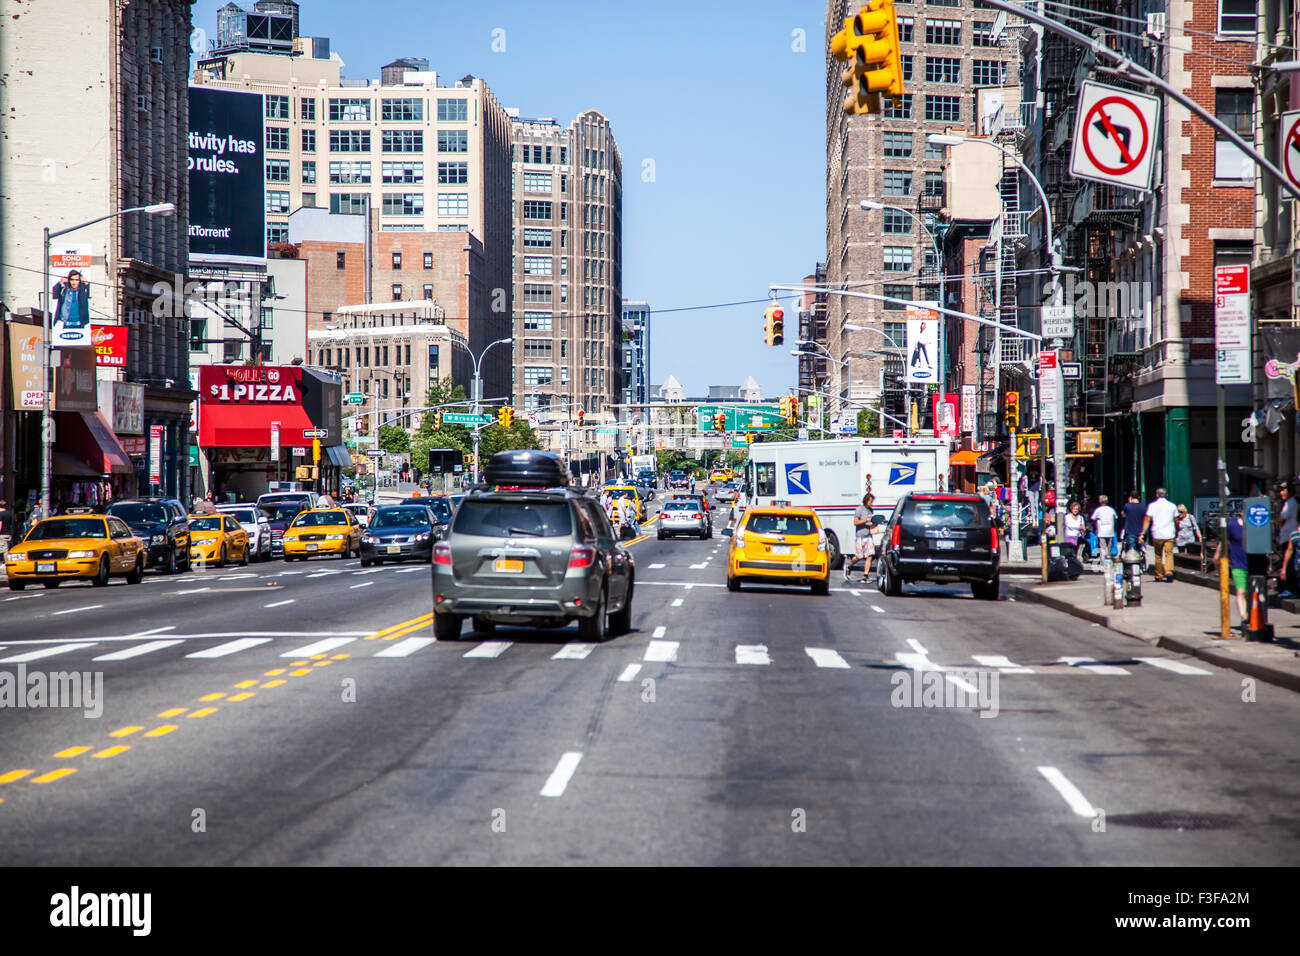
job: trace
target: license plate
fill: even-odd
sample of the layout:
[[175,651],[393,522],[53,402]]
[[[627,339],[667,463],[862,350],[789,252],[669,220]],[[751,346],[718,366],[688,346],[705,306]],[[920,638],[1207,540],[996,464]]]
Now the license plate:
[[494,568],[495,571],[501,573],[522,573],[523,569],[523,561],[519,559],[499,558],[495,561]]
[[56,569],[56,562],[36,562],[36,573],[55,573]]
[[932,542],[935,548],[941,550],[950,550],[955,549],[957,541],[940,539]]
[[318,550],[318,544],[314,543],[309,543],[306,547],[308,551],[314,551]]
[[392,554],[398,554],[401,550],[400,545],[394,544],[389,544],[387,547],[387,553]]
[[771,553],[777,555],[788,555],[792,552],[790,546],[786,545],[773,545],[771,548]]

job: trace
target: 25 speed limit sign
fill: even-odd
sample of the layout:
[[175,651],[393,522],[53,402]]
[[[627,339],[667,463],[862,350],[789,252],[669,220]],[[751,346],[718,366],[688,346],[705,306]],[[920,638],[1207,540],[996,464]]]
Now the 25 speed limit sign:
[[1085,80],[1082,86],[1076,116],[1070,172],[1076,177],[1144,190],[1150,189],[1154,151],[1153,142],[1158,128],[1160,107],[1159,98]]

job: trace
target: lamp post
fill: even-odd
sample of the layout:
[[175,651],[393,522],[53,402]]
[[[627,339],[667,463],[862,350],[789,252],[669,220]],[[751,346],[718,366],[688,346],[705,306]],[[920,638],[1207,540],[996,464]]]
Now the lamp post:
[[[53,232],[46,226],[43,231],[43,283],[41,296],[43,319],[42,354],[44,382],[42,413],[42,463],[40,509],[40,517],[49,517],[52,473],[52,448],[54,439],[51,401],[52,385],[51,350],[51,333],[52,323],[50,309],[52,294],[50,286],[50,244],[53,239],[107,220],[138,212],[153,215],[169,216],[175,213],[175,204],[168,202],[128,208]],[[89,315],[84,317],[89,325]]]
[[[472,404],[473,414],[478,415],[481,411],[480,405],[482,398],[482,385],[480,371],[482,360],[488,351],[494,346],[514,341],[510,336],[488,343],[477,356],[467,346],[463,346],[469,354],[473,363]],[[475,482],[479,479],[480,466],[479,457],[479,448],[481,425],[476,425],[473,434],[473,453]]]

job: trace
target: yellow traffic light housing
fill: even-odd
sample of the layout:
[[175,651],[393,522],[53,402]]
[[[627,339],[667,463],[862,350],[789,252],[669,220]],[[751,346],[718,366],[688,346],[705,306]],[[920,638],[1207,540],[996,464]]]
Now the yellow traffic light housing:
[[444,413],[441,411],[437,411],[435,418],[435,425],[437,429],[442,429],[444,422]]
[[585,414],[585,409],[579,408],[576,414],[578,427],[582,427],[584,422]]
[[497,414],[498,424],[502,427],[511,427],[513,420],[513,408],[506,406],[499,409]]
[[881,93],[897,100],[903,96],[904,91],[896,12],[892,0],[873,0],[866,6],[861,8],[832,39],[831,52],[836,59],[849,64],[842,74],[841,81],[849,91],[842,106],[847,114],[877,113],[881,111]]
[[714,430],[723,431],[725,430],[726,420],[726,416],[724,412],[718,411],[713,418],[713,426]]
[[1007,392],[1005,396],[1004,416],[1007,429],[1010,431],[1018,429],[1020,421],[1019,396],[1019,392]]
[[750,432],[746,434],[746,443],[751,445],[754,441],[754,433]]
[[784,311],[782,307],[774,302],[768,306],[764,313],[765,321],[765,343],[770,346],[780,346],[783,342],[783,331]]

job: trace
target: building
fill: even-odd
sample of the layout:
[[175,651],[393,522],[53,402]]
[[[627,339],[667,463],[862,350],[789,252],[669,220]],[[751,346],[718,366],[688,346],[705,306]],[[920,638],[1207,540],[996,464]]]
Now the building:
[[[706,397],[689,397],[678,380],[670,374],[660,386],[651,388],[648,429],[646,433],[647,451],[699,449],[706,448],[725,450],[730,447],[730,434],[700,430],[698,408],[702,405],[719,406],[764,404],[762,389],[752,375],[741,385],[710,385]],[[769,402],[768,406],[775,412],[776,404]]]
[[[79,488],[112,481],[113,493],[186,495],[189,409],[188,322],[175,277],[186,274],[189,194],[186,162],[191,5],[183,0],[160,0],[145,4],[48,0],[37,13],[8,0],[3,4],[0,59],[10,65],[0,92],[5,138],[0,174],[4,226],[0,244],[0,299],[11,310],[35,317],[42,300],[42,232],[113,216],[56,240],[58,244],[84,248],[92,264],[80,270],[89,282],[91,319],[126,338],[120,365],[90,367],[90,420],[56,415],[54,495],[68,501]],[[24,507],[40,494],[40,411],[12,409],[0,422],[0,495]],[[128,459],[112,428],[98,425],[107,410],[97,407],[95,377],[143,386],[140,433],[123,435],[132,448]],[[162,202],[175,204],[174,216],[117,212]],[[77,452],[68,445],[85,424],[92,440]]]
[[[251,359],[254,352],[251,336],[232,324],[232,319],[250,330],[256,325],[260,339],[260,358],[265,364],[288,365],[305,361],[307,356],[307,322],[310,300],[307,289],[307,260],[300,257],[298,247],[283,242],[268,249],[266,277],[253,286],[255,296],[260,294],[260,301],[255,309],[245,281],[230,282],[209,273],[190,284],[190,365],[239,363]],[[219,269],[191,266],[191,275],[196,276],[199,269],[207,273]]]
[[827,301],[829,297],[824,291],[818,291],[826,282],[826,263],[818,262],[813,274],[805,277],[804,285],[812,288],[800,294],[799,304],[797,345],[801,352],[798,358],[798,387],[801,394],[827,391],[837,385],[830,376],[827,354]]
[[651,309],[645,301],[623,300],[621,321],[622,331],[622,377],[623,389],[621,403],[627,407],[620,416],[621,421],[641,425],[637,430],[638,444],[643,445],[649,423],[649,406],[651,389],[650,332]]

